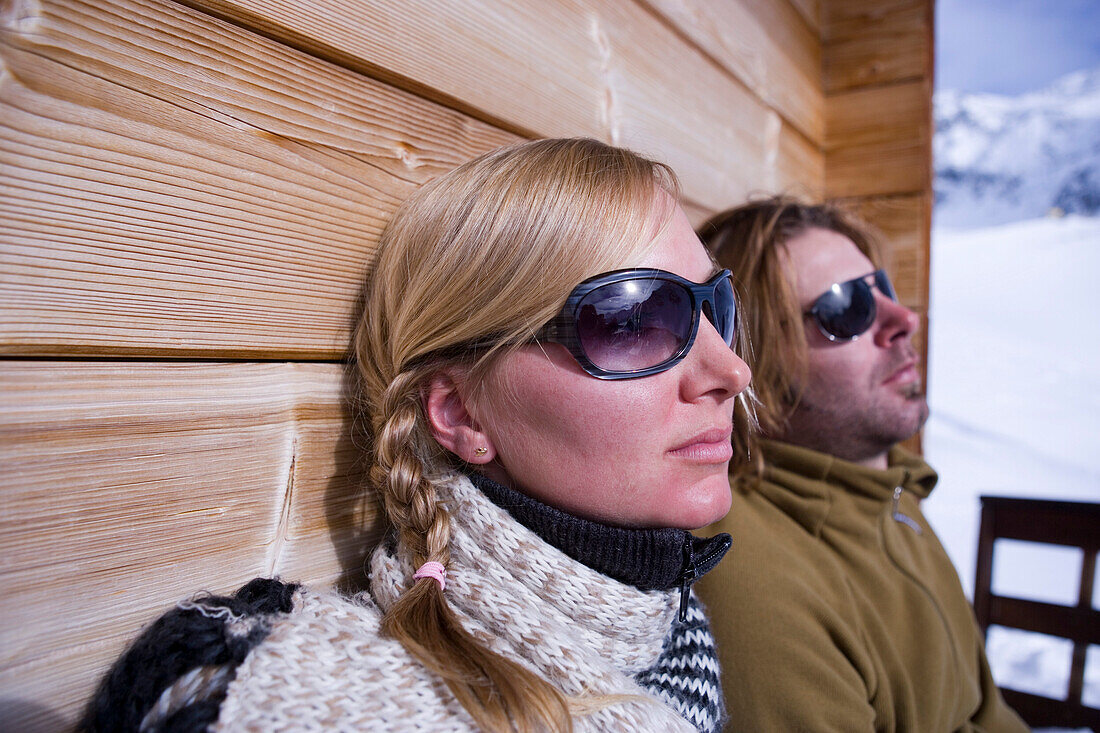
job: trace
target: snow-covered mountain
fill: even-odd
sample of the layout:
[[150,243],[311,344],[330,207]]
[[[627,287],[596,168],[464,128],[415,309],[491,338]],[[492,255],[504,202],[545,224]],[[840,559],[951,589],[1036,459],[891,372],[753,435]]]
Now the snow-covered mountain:
[[948,90],[936,92],[934,99],[935,132],[934,143],[935,192],[936,196],[935,223],[937,227],[970,228],[1063,213],[1100,215],[1100,67],[1072,73],[1041,90],[1013,97],[989,94],[966,94]]

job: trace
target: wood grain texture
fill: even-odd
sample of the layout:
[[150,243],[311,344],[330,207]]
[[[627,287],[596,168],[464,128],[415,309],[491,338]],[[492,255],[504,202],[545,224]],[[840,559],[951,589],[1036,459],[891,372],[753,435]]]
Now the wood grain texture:
[[290,4],[275,0],[190,0],[192,4],[339,63],[397,84],[532,137],[585,135],[632,148],[670,164],[682,178],[684,194],[698,205],[718,208],[744,197],[748,191],[778,185],[776,170],[783,167],[778,137],[781,123],[776,112],[640,4],[593,0],[556,0],[552,2],[515,4],[475,0],[456,4],[419,0],[398,4],[381,0],[334,0],[324,3]]
[[929,234],[931,211],[931,194],[913,194],[896,196],[879,196],[839,200],[834,202],[875,226],[882,234],[887,244],[886,263],[901,302],[918,311],[925,311],[928,306],[929,254],[930,249]]
[[[897,79],[912,62],[913,39],[895,38],[904,53],[878,67],[875,33],[913,33],[908,2],[891,1],[869,37],[856,26],[868,0],[823,4],[818,0],[635,0],[551,0],[535,3],[356,0],[10,0],[0,6],[0,357],[65,356],[63,361],[0,360],[0,572],[6,582],[0,606],[0,731],[68,729],[102,672],[144,623],[198,589],[227,593],[254,576],[275,574],[316,583],[360,584],[363,554],[378,539],[377,509],[364,492],[341,364],[366,263],[385,221],[416,186],[481,152],[528,136],[587,135],[628,146],[671,164],[683,181],[687,210],[694,223],[757,192],[840,196],[887,233],[902,259],[891,268],[905,298],[926,320],[927,226],[916,228],[929,189],[930,87],[906,82],[822,95],[820,33],[830,33],[838,79]],[[107,355],[115,361],[80,361],[87,355]]]
[[674,34],[650,14],[635,13],[630,4],[620,3],[604,7],[598,34],[609,51],[607,59],[612,95],[612,141],[669,163],[682,178],[685,197],[714,209],[745,198],[752,190],[773,190],[786,183],[782,176],[785,169],[782,119],[777,112],[760,104],[751,93]]
[[810,29],[794,7],[781,0],[647,0],[652,7],[751,90],[759,98],[818,147],[824,140],[824,99],[821,84],[822,59],[820,37]]
[[821,37],[822,7],[821,7],[823,0],[790,0],[790,4],[799,14],[811,32],[815,35]]
[[[32,702],[70,721],[104,670],[142,625],[195,591],[230,592],[253,577],[274,575],[321,584],[339,581],[359,582],[363,555],[378,537],[374,509],[362,490],[360,452],[354,445],[342,367],[335,365],[254,364],[151,364],[1,361],[0,460],[0,573],[6,589],[0,600],[0,684],[6,697]],[[0,719],[6,730],[27,730],[16,721]]]
[[861,86],[919,79],[931,79],[932,72],[933,22],[933,0],[837,0],[825,3],[825,21],[823,29],[825,92],[829,94]]
[[170,2],[44,3],[22,6],[34,12],[18,19],[9,13],[0,34],[0,258],[0,352],[11,354],[203,355],[319,359],[340,358],[347,344],[352,313],[369,254],[385,220],[414,187],[476,154],[519,138],[438,105],[265,40]]
[[823,200],[825,193],[826,160],[820,147],[813,144],[800,133],[784,123],[780,133],[774,185],[762,192],[771,193],[783,193],[801,196],[817,201]]
[[[822,5],[822,31],[826,104],[826,194],[880,229],[888,242],[887,265],[901,301],[919,314],[922,327],[913,340],[921,356],[921,373],[927,374],[927,317],[929,290],[931,199],[931,118],[933,9],[931,0],[826,0]],[[918,434],[905,445],[919,452],[922,443]]]
[[931,85],[926,79],[911,82],[863,88],[827,96],[826,155],[826,195],[830,198],[929,192],[931,184]]

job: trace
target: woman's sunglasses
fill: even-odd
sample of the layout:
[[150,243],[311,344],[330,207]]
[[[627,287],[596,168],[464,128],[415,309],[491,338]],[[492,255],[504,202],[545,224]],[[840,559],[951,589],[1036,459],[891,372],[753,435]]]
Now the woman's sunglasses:
[[887,298],[897,301],[894,289],[885,271],[880,269],[869,274],[831,285],[829,289],[815,300],[805,315],[814,318],[822,334],[832,342],[842,342],[854,340],[867,331],[875,321],[877,310],[872,286],[876,288]]
[[568,349],[585,372],[597,378],[609,380],[643,377],[670,369],[682,360],[693,346],[703,313],[728,345],[732,345],[736,328],[736,301],[730,271],[725,269],[703,284],[695,283],[670,272],[657,269],[625,269],[602,274],[586,280],[573,289],[561,311],[534,336],[536,340],[560,343]]

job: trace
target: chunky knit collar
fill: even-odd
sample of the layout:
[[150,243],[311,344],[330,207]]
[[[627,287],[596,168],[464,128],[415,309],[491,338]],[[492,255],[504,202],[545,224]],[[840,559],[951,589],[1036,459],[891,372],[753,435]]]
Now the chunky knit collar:
[[[635,731],[685,731],[694,728],[674,709],[665,705],[633,704],[627,700],[649,695],[636,678],[661,659],[677,618],[682,595],[674,589],[645,591],[617,580],[574,559],[536,534],[491,500],[463,474],[433,477],[437,497],[450,514],[446,595],[448,604],[462,625],[496,652],[521,660],[569,696],[623,695],[625,701],[584,717],[577,731],[630,730]],[[392,535],[378,546],[370,561],[370,598],[385,613],[409,586],[415,569],[407,552]],[[687,622],[697,606],[689,589]]]
[[571,515],[538,501],[475,472],[469,472],[469,479],[494,503],[509,512],[513,518],[550,544],[584,565],[641,590],[664,590],[679,588],[686,594],[686,587],[717,565],[731,545],[731,537],[724,533],[708,538],[695,537],[685,530],[671,528],[649,529],[634,529],[610,526]]

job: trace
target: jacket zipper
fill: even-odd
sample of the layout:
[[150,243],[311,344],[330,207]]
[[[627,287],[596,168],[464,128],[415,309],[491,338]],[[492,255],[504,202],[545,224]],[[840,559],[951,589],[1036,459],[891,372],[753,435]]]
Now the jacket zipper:
[[919,535],[923,534],[919,524],[912,518],[900,512],[900,499],[904,490],[903,486],[899,485],[895,487],[893,495],[892,517],[895,521],[905,525],[911,529]]
[[696,569],[692,539],[690,535],[685,533],[683,552],[684,564],[680,579],[680,600],[678,618],[679,622],[683,623],[686,619],[691,584],[696,578]]
[[678,620],[683,623],[686,619],[691,584],[698,578],[698,567],[709,563],[712,558],[725,552],[729,546],[728,542],[716,542],[714,537],[697,558],[694,551],[694,538],[686,531],[683,546],[683,569],[679,578],[680,598]]

